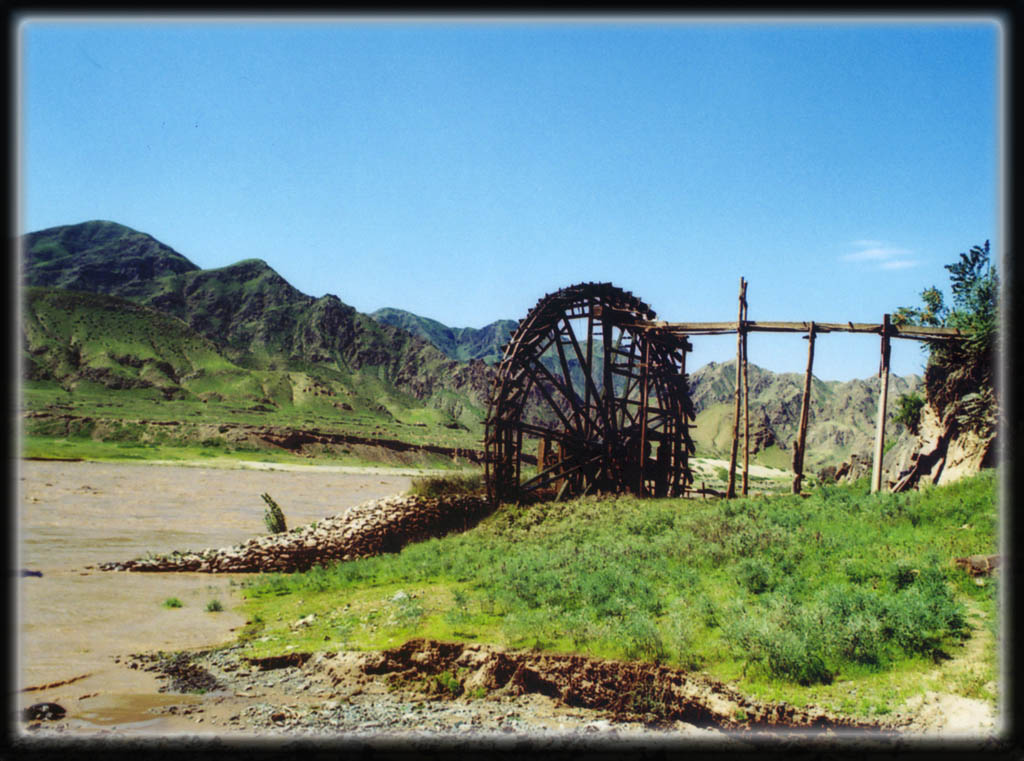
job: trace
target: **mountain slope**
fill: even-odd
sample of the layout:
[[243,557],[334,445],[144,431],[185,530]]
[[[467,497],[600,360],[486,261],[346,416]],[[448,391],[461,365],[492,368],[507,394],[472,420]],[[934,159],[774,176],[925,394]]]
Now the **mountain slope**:
[[202,270],[181,255],[148,236],[112,222],[97,221],[45,230],[25,236],[25,284],[65,288],[130,299],[178,318],[195,331],[213,341],[229,360],[244,366],[274,370],[288,367],[307,370],[320,364],[338,370],[367,373],[398,391],[458,417],[469,408],[485,408],[491,372],[480,362],[468,367],[453,361],[429,343],[398,328],[382,324],[342,303],[335,295],[316,298],[300,293],[263,261],[251,258],[220,269]]
[[[807,443],[806,466],[811,467],[838,462],[854,454],[868,453],[873,451],[880,379],[841,381],[823,381],[812,377]],[[785,450],[785,455],[773,455],[782,465],[792,457],[792,444],[798,433],[804,379],[801,373],[773,373],[750,363],[748,367],[749,407],[752,435],[762,450],[772,446]],[[691,396],[697,415],[695,437],[698,448],[724,455],[730,445],[733,419],[736,363],[732,360],[724,363],[710,363],[690,375]],[[892,421],[896,399],[919,388],[923,382],[919,376],[890,376],[886,431],[887,439],[897,439],[902,431],[902,426]]]
[[516,320],[498,320],[479,329],[469,328],[450,328],[437,321],[395,308],[382,308],[368,315],[381,323],[402,329],[431,343],[451,359],[462,361],[478,359],[492,365],[500,361],[503,348],[507,343],[518,324]]
[[146,234],[113,222],[92,221],[80,224],[51,228],[24,236],[24,269],[27,285],[110,294],[132,299],[152,291],[152,284],[154,280],[200,269],[196,265],[180,254]]
[[200,335],[176,318],[120,298],[59,289],[29,288],[24,291],[23,316],[25,376],[26,380],[53,380],[68,388],[83,380],[92,381],[113,389],[132,388],[154,388],[163,392],[166,398],[181,397],[183,380],[209,373],[241,371],[219,352],[213,342]]

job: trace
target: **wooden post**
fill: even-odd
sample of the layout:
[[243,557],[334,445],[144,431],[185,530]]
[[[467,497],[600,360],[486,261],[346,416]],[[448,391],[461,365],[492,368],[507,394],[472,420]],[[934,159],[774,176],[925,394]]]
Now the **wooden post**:
[[742,341],[743,400],[744,432],[744,459],[742,489],[742,496],[748,496],[749,472],[749,397],[747,343],[747,332],[743,327],[747,317],[747,303],[744,289],[742,304],[742,317],[739,327],[741,329]]
[[741,276],[740,283],[737,334],[737,361],[735,379],[735,388],[734,419],[732,437],[730,463],[726,496],[730,499],[736,497],[735,486],[735,472],[737,456],[740,409],[741,383],[742,348],[743,327],[742,323],[743,317],[743,305],[745,296],[746,282]]
[[[680,424],[682,428],[674,438],[674,450],[675,454],[674,463],[674,492],[671,496],[685,496],[687,484],[685,473],[688,469],[689,463],[689,452],[683,442],[683,432],[689,433],[689,420],[685,411],[687,408],[684,403],[683,411],[680,417]],[[693,347],[689,345],[687,338],[683,338],[684,347],[681,355],[679,372],[687,388],[687,398],[689,395],[689,388],[686,376],[686,354]],[[680,474],[682,474],[682,483],[680,484]]]
[[879,491],[881,487],[882,461],[884,446],[884,437],[887,401],[890,349],[890,314],[883,315],[881,350],[881,360],[879,373],[881,384],[879,399],[877,425],[871,489],[872,493]]
[[815,325],[813,320],[810,324],[807,338],[809,342],[808,361],[804,382],[801,411],[797,441],[794,447],[793,462],[794,478],[792,488],[794,494],[800,494],[802,483],[805,445],[807,428],[809,419],[809,408],[814,351],[815,331]]
[[646,461],[646,451],[647,442],[646,433],[648,406],[648,374],[650,341],[645,336],[642,375],[642,387],[640,405],[640,451],[638,495],[642,497],[646,496],[644,481]]

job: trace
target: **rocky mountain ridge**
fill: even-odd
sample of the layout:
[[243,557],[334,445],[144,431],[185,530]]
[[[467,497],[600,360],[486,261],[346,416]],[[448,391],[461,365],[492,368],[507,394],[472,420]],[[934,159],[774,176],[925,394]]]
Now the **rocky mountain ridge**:
[[503,349],[518,325],[517,321],[508,319],[498,320],[480,328],[452,328],[432,319],[420,316],[404,310],[392,308],[384,308],[372,312],[369,316],[381,323],[402,329],[431,343],[451,359],[462,361],[479,359],[492,366],[501,360]]
[[315,298],[298,291],[261,259],[247,259],[225,267],[206,270],[149,236],[113,222],[94,221],[33,232],[24,237],[24,284],[30,286],[87,292],[123,298],[178,318],[198,334],[212,340],[228,359],[241,365],[276,370],[289,363],[305,366],[320,363],[348,370],[371,368],[400,390],[424,402],[444,390],[464,394],[478,405],[486,406],[490,372],[482,362],[458,363],[428,342],[392,325],[382,324],[331,295]]

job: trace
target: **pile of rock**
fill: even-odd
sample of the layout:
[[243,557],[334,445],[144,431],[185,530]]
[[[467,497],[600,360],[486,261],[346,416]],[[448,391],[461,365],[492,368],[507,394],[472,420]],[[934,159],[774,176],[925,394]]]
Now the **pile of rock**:
[[366,502],[336,516],[285,533],[260,536],[230,548],[210,549],[194,552],[174,552],[168,555],[122,562],[109,562],[98,565],[99,570],[150,572],[186,571],[219,573],[304,571],[314,566],[399,551],[406,544],[470,528],[491,511],[491,505],[481,497],[462,495],[437,497],[395,496]]

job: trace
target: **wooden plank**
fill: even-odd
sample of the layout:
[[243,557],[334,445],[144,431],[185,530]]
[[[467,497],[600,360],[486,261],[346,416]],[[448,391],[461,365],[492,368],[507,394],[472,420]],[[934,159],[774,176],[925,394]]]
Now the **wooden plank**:
[[[663,330],[684,337],[690,335],[728,334],[738,332],[738,322],[682,322],[648,321],[631,327]],[[890,338],[902,338],[916,340],[941,340],[965,337],[966,333],[957,328],[921,326],[897,326],[890,324],[888,328]],[[754,321],[744,320],[744,330],[748,332],[795,332],[806,333],[809,329],[811,321]],[[882,334],[883,325],[874,323],[831,323],[814,321],[816,333],[842,332],[851,333]]]
[[875,448],[874,454],[871,491],[873,493],[879,491],[881,487],[882,461],[884,446],[884,435],[888,388],[889,363],[890,357],[889,326],[890,314],[885,314],[883,318],[883,328],[881,343],[881,359],[879,375],[881,380],[881,386],[877,416]]
[[647,368],[649,364],[650,342],[644,341],[644,367],[641,386],[641,406],[639,411],[640,439],[640,452],[639,483],[638,496],[645,496],[644,480],[646,460],[648,398],[649,392]]

